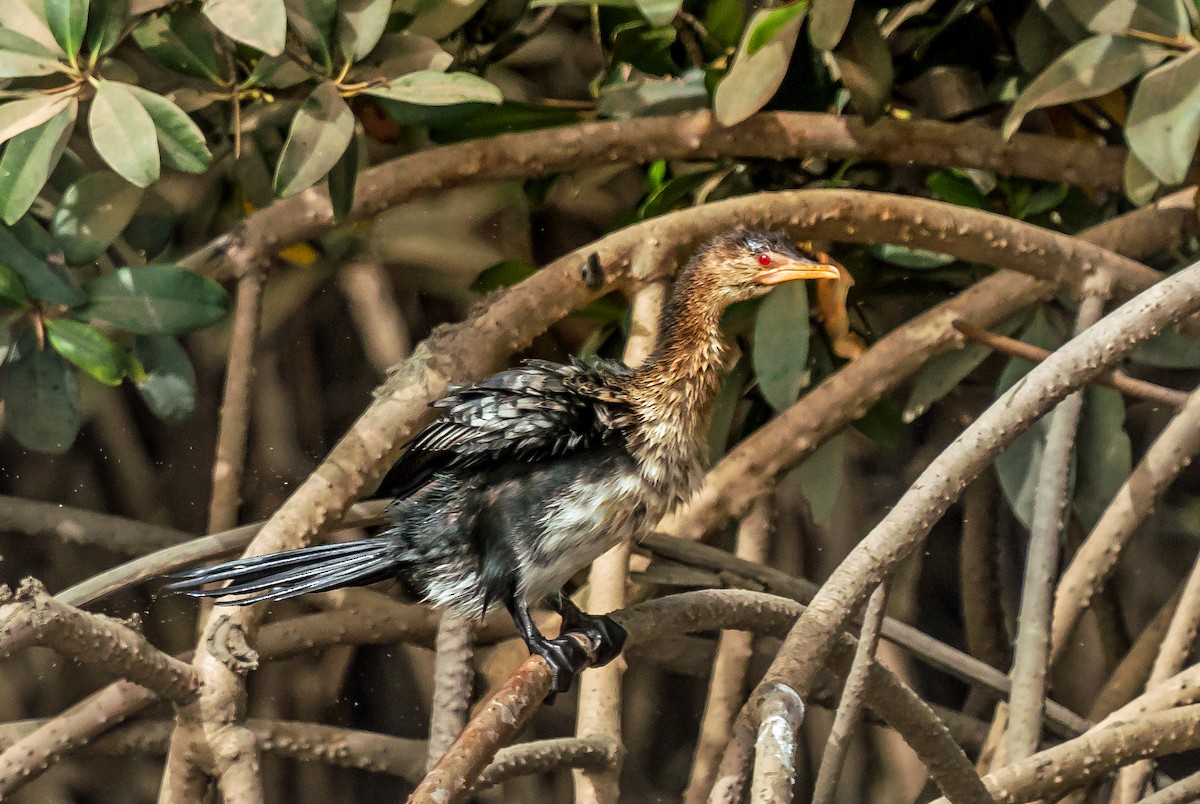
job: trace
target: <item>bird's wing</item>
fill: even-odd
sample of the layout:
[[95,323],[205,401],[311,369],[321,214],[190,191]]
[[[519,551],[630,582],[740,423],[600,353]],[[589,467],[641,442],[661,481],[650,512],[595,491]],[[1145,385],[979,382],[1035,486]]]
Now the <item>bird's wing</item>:
[[613,420],[620,408],[619,396],[613,394],[610,380],[628,371],[623,365],[612,363],[590,366],[577,362],[567,366],[532,360],[517,368],[505,370],[469,387],[456,389],[432,405],[441,410],[440,416],[416,436],[380,485],[379,494],[404,498],[422,487],[438,471],[510,461],[533,462],[567,455],[602,444],[614,436]]

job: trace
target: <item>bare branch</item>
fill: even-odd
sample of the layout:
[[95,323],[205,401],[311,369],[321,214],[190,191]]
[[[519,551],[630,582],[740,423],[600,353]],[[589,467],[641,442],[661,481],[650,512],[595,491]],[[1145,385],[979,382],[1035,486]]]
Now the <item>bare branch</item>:
[[1162,494],[1200,449],[1200,388],[1190,395],[1186,404],[1157,437],[1104,512],[1063,573],[1056,590],[1052,632],[1052,660],[1060,657],[1084,610],[1114,567],[1122,551]]
[[804,717],[805,704],[792,689],[781,685],[768,690],[762,699],[760,724],[755,747],[755,759],[750,801],[759,804],[777,803],[786,804],[791,801],[796,778],[797,733]]
[[[807,696],[816,671],[832,646],[833,639],[874,584],[878,584],[899,561],[911,553],[960,492],[1008,444],[1057,402],[1167,325],[1200,308],[1200,264],[1195,264],[1169,277],[1122,306],[1086,332],[1071,340],[990,406],[920,477],[884,518],[845,559],[815,597],[786,640],[762,684],[785,683]],[[732,795],[742,788],[749,753],[739,750],[726,752],[718,782]],[[756,693],[740,713],[732,745],[742,748],[745,733],[754,733],[754,713],[759,699]]]
[[[661,159],[697,159],[727,157],[782,159],[811,156],[841,159],[850,158],[1003,171],[1007,175],[1120,189],[1124,151],[1065,139],[1017,133],[1007,141],[988,129],[926,121],[879,120],[868,126],[855,117],[784,112],[760,114],[731,129],[718,125],[707,110],[671,116],[591,123],[505,135],[423,150],[374,167],[359,176],[349,220],[364,220],[391,206],[433,191],[494,179],[534,177],[615,162],[641,163]],[[184,261],[186,267],[220,277],[239,275],[264,264],[267,257],[282,248],[324,233],[335,223],[326,190],[314,188],[287,199],[280,200],[248,217],[236,233],[218,239]]]
[[[1036,752],[1041,739],[1049,645],[1049,629],[1053,589],[1058,570],[1059,550],[1064,513],[1068,505],[1068,480],[1071,459],[1083,407],[1083,392],[1076,391],[1065,398],[1052,412],[1039,472],[1030,526],[1030,535],[1015,642],[1008,728],[1004,748],[1007,762],[1016,762]],[[1094,293],[1084,297],[1077,315],[1073,334],[1078,335],[1096,323],[1103,315],[1105,295]]]
[[137,555],[175,545],[193,538],[192,534],[166,527],[143,522],[133,519],[50,503],[0,495],[0,531],[19,533],[33,537],[53,537],[70,543],[93,544],[122,554]]
[[863,617],[863,624],[858,643],[842,695],[820,764],[812,800],[816,804],[828,804],[833,801],[838,779],[849,744],[849,739],[860,717],[869,670],[873,662],[883,620],[885,615],[888,595],[886,583],[880,583],[869,599]]
[[395,296],[395,289],[387,272],[377,260],[357,259],[342,266],[338,272],[338,283],[346,299],[348,308],[359,334],[367,360],[380,376],[385,375],[388,369],[408,356],[412,350],[411,337]]
[[188,665],[158,650],[142,636],[114,619],[64,605],[51,597],[37,580],[26,579],[9,602],[0,609],[0,658],[10,655],[16,649],[31,646],[47,647],[68,658],[147,687],[163,697],[175,701],[188,701],[195,697],[197,684],[193,669]]
[[429,772],[462,731],[467,721],[474,678],[474,647],[473,643],[475,618],[462,616],[448,611],[442,613],[438,627],[435,646],[434,689],[430,711],[430,732],[425,769]]
[[[1026,802],[1052,798],[1086,783],[1103,777],[1117,768],[1136,760],[1200,748],[1200,704],[1148,715],[1135,721],[1118,723],[1108,728],[1098,729],[1000,769],[983,778],[988,790],[1001,802]],[[940,799],[934,804],[948,804],[947,799]]]
[[213,481],[208,520],[208,532],[228,530],[237,524],[241,482],[245,468],[247,437],[250,412],[250,400],[254,371],[254,357],[261,320],[262,300],[265,278],[261,272],[253,271],[242,275],[238,282],[222,403],[219,416],[218,434],[213,472]]

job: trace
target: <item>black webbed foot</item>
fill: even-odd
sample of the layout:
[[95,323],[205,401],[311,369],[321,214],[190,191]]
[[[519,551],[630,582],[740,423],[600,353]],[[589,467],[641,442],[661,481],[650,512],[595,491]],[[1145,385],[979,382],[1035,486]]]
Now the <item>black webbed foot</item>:
[[579,633],[587,637],[595,649],[596,659],[592,666],[601,667],[611,662],[619,655],[628,636],[627,631],[608,615],[592,615],[584,612],[568,597],[563,595],[558,598],[557,607],[563,621],[561,634],[565,635],[570,632]]
[[531,652],[541,656],[549,665],[552,675],[551,692],[545,701],[552,704],[555,694],[569,691],[575,679],[583,670],[592,665],[590,653],[579,640],[569,635],[564,635],[554,639],[544,638],[527,643]]

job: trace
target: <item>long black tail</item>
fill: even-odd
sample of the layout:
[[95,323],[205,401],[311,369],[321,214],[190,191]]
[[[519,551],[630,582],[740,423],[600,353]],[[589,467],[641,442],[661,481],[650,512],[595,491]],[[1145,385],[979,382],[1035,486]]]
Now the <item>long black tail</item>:
[[[350,542],[312,546],[284,552],[231,561],[178,573],[166,589],[185,593],[190,596],[223,598],[233,595],[248,595],[232,600],[221,600],[222,605],[245,605],[265,600],[282,600],[313,592],[319,592],[349,586],[360,586],[395,577],[401,562],[398,557],[398,546],[394,540],[385,537],[364,539]],[[232,581],[228,586],[204,590],[209,583]]]

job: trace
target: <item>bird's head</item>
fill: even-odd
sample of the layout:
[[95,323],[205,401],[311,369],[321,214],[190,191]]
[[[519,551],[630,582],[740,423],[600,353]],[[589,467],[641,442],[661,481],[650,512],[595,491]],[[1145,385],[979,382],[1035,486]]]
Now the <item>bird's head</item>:
[[799,279],[838,279],[841,275],[839,266],[807,256],[786,236],[778,233],[743,230],[739,229],[718,235],[711,240],[698,252],[695,265],[696,280],[711,289],[724,305],[764,295],[776,285]]

